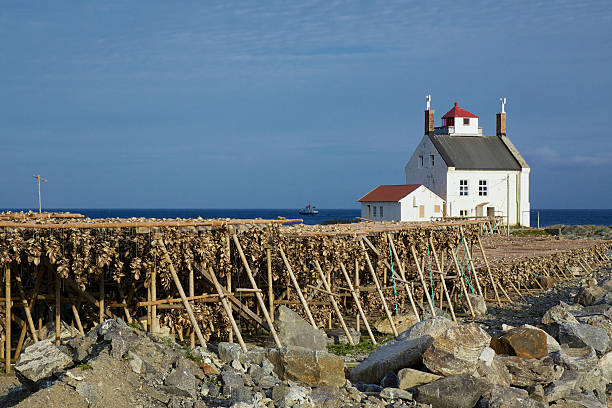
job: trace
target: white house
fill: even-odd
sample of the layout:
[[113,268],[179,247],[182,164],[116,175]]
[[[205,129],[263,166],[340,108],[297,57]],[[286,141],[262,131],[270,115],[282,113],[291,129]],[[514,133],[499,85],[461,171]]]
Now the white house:
[[497,114],[497,127],[496,136],[482,136],[482,129],[478,125],[478,117],[455,104],[453,108],[442,117],[442,126],[434,128],[434,111],[430,107],[430,99],[428,95],[425,116],[425,134],[405,167],[406,185],[422,184],[444,200],[444,205],[442,211],[445,216],[508,216],[510,224],[530,225],[529,179],[530,168],[506,135],[506,126],[505,99],[501,99],[501,112]]
[[405,185],[380,185],[358,200],[361,204],[361,217],[378,221],[428,221],[433,217],[442,217],[443,200],[438,196],[426,187],[420,184],[409,184]]

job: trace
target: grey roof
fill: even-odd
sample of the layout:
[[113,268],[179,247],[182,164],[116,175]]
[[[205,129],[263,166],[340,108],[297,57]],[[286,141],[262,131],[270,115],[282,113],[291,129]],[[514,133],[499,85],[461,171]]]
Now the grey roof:
[[461,170],[521,170],[521,165],[508,147],[500,137],[494,136],[463,136],[441,135],[429,135],[432,142],[448,166]]

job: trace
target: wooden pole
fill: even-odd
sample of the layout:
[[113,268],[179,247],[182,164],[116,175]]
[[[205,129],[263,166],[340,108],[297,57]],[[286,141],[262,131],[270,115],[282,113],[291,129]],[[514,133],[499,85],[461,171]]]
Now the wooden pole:
[[147,306],[147,331],[151,332],[152,330],[151,305],[151,286],[150,283],[147,289],[147,301],[148,305]]
[[433,317],[434,315],[435,317],[435,311],[432,300],[429,293],[419,262],[416,250],[414,246],[415,245],[411,245],[411,250],[417,269],[428,303]]
[[82,325],[78,311],[75,305],[73,303],[71,306],[72,310],[75,320],[77,327],[79,331],[82,336],[85,336],[84,330]]
[[[278,348],[282,347],[281,343],[279,339],[267,309],[265,305],[261,291],[257,291],[255,294],[259,305],[262,310],[265,319],[270,329],[270,332]],[[236,247],[238,251],[243,264],[253,289],[258,289],[256,282],[252,274],[251,269],[247,261],[243,251],[241,245],[235,232],[233,234],[233,240]]]
[[[41,266],[38,270],[33,292],[28,303],[29,312],[31,312],[36,301],[40,287],[42,283],[42,279],[44,274],[44,270]],[[25,336],[26,327],[22,327],[22,332],[20,338]],[[42,329],[42,321],[39,315],[39,326],[38,330]]]
[[493,276],[482,244],[480,237],[478,236],[477,238],[478,242],[478,246],[483,257],[488,273],[490,279],[494,290],[496,300],[497,300],[499,307],[503,307],[498,293],[497,288],[496,282]]
[[475,314],[470,300],[469,298],[467,289],[463,280],[463,276],[460,269],[457,259],[451,247],[450,249],[451,253],[457,272],[458,278],[460,282],[462,290],[466,299],[472,318],[475,318]]
[[404,280],[404,287],[408,295],[410,303],[417,321],[421,320],[419,316],[417,308],[410,288],[406,282],[406,277],[404,269],[395,247],[394,242],[390,234],[387,234],[389,242],[399,270],[402,280]]
[[318,260],[315,260],[315,265],[320,277],[323,282],[325,289],[330,293],[328,296],[333,308],[344,331],[347,337],[348,341],[350,345],[355,345],[351,335],[341,313],[334,297],[332,293],[330,284],[327,280],[319,264]]
[[514,303],[499,281],[497,281],[497,284],[508,301],[512,304]]
[[367,253],[367,250],[362,240],[360,240],[360,244],[363,252],[365,256],[368,267],[380,298],[386,315],[389,320],[394,336],[397,337],[398,333],[394,322],[383,293],[378,279],[375,272],[369,257]]
[[268,276],[268,294],[269,312],[272,323],[274,320],[274,303],[273,280],[272,270],[271,257],[271,249],[268,247],[266,250],[267,278]]
[[102,272],[100,276],[99,283],[99,323],[103,323],[105,315],[104,298],[105,293],[104,292],[105,288],[104,279],[104,273]]
[[123,307],[127,323],[132,323],[132,320],[130,312],[127,306],[128,303],[125,296],[123,291],[120,285],[118,287],[119,296],[121,297],[122,301],[125,305]]
[[279,245],[279,251],[287,269],[289,273],[292,282],[295,288],[299,298],[310,322],[313,327],[317,328],[317,326],[312,315],[309,307],[305,299],[301,290],[294,274],[290,265],[282,248]]
[[194,329],[195,330],[201,346],[206,348],[206,343],[198,325],[192,310],[191,306],[187,300],[186,301],[186,296],[177,274],[170,257],[167,251],[162,237],[160,236],[158,240],[159,245],[163,252],[164,257],[167,263],[173,279],[184,305]]
[[231,326],[236,336],[241,347],[243,352],[247,352],[247,348],[244,342],[239,329],[232,314],[231,307],[228,303],[226,295],[223,293],[223,289],[219,283],[212,267],[209,267],[209,274],[221,301],[223,307],[227,316],[230,321]]
[[360,316],[363,320],[365,326],[371,339],[373,344],[376,345],[377,343],[375,338],[372,332],[365,314],[362,308],[359,298],[358,294],[355,290],[348,274],[343,263],[341,261],[340,266],[342,271],[356,305]]
[[158,268],[154,267],[151,277],[151,301],[153,302],[151,308],[151,322],[152,326],[151,331],[155,333],[159,332],[159,327],[157,313],[157,307],[154,302],[157,300],[157,269]]
[[508,282],[518,295],[525,301],[526,301],[526,299],[521,293],[511,280],[508,281]]
[[[433,257],[440,276],[441,284],[442,288],[447,300],[453,321],[457,322],[452,302],[446,286],[444,275],[438,258],[436,250],[430,236],[429,241],[429,245],[431,246],[432,252]],[[442,301],[442,297],[440,300]]]
[[61,291],[60,293],[61,287],[61,279],[57,270],[56,269],[55,278],[55,344],[59,347],[61,340]]
[[9,264],[5,268],[5,373],[11,373],[11,323],[12,325],[11,316],[11,270]]
[[30,311],[30,310],[24,289],[22,283],[21,278],[18,273],[15,273],[15,280],[17,284],[18,289],[22,298],[22,302],[27,321],[29,327],[34,341],[36,344],[38,341],[38,337]]
[[[359,274],[359,263],[356,257],[355,260],[355,288],[357,299],[358,304],[359,302],[359,289],[360,285]],[[360,315],[358,315],[356,319],[356,330],[361,333],[360,326]]]
[[468,258],[468,262],[471,268],[474,275],[474,279],[480,296],[483,296],[483,294],[478,277],[476,271],[471,254],[471,252],[467,243],[464,232],[462,226],[460,226],[460,230],[464,247],[466,253]]
[[[230,231],[227,227],[226,229],[228,233],[225,237],[225,241],[227,258],[227,263],[228,267],[226,271],[226,288],[228,293],[232,293],[232,273],[233,267],[232,269],[231,254],[231,244]],[[228,335],[228,341],[233,343],[234,339],[233,336],[234,332],[230,328]],[[233,315],[233,311],[230,306],[229,313]]]
[[[190,265],[189,270],[189,296],[191,297],[195,296],[194,279],[194,274],[193,269]],[[195,334],[194,330],[191,330],[190,337],[190,345],[192,348],[195,347]]]

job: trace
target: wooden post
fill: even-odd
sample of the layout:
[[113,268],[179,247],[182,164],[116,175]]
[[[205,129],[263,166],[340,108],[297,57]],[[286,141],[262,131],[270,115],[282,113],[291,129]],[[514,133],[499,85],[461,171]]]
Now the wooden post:
[[478,246],[483,257],[488,273],[490,279],[494,290],[496,300],[497,300],[499,307],[502,307],[502,304],[498,294],[496,282],[493,276],[486,256],[480,237],[479,236],[477,237],[478,241]]
[[[226,250],[227,256],[227,263],[228,267],[226,273],[226,288],[228,293],[232,293],[232,274],[231,251],[231,245],[230,230],[226,229],[228,233],[225,237]],[[233,343],[234,339],[234,332],[230,329],[228,333],[228,341]],[[233,310],[230,306],[229,311],[233,318]]]
[[373,343],[375,345],[377,344],[376,340],[372,332],[364,312],[361,305],[358,294],[354,288],[347,272],[343,263],[341,261],[340,266],[342,271],[349,288],[359,312],[359,316],[363,319],[364,324]]
[[236,323],[231,311],[231,307],[228,303],[226,296],[223,292],[223,290],[217,279],[213,269],[209,266],[209,274],[221,301],[223,307],[230,322],[232,328],[236,336],[241,347],[243,352],[247,352],[247,348],[244,342],[239,329]]
[[313,327],[317,328],[316,324],[307,303],[305,299],[290,265],[282,248],[279,245],[279,251],[287,269],[289,273],[290,278],[295,288],[299,298],[310,322]]
[[272,323],[274,320],[274,300],[273,283],[273,279],[271,259],[271,249],[266,247],[266,253],[268,285],[268,294],[269,312]]
[[380,298],[386,315],[389,320],[394,336],[397,337],[398,333],[395,324],[393,320],[392,315],[389,310],[387,303],[381,288],[380,284],[373,267],[364,244],[362,240],[360,240],[360,244],[363,252],[365,256],[368,267]]
[[525,301],[526,301],[526,299],[521,293],[511,280],[508,281],[508,282],[511,286],[521,298]]
[[[42,283],[42,279],[44,274],[44,268],[39,268],[36,279],[34,287],[33,292],[28,303],[28,308],[29,312],[31,312],[35,303]],[[40,331],[42,328],[42,319],[39,315],[38,322],[38,330]],[[25,336],[25,333],[26,327],[23,327],[21,337]],[[0,355],[4,355],[1,352]],[[37,336],[35,337],[32,338],[37,338]]]
[[70,306],[72,307],[72,311],[74,316],[77,327],[79,331],[82,336],[85,336],[84,330],[82,325],[78,311],[75,305],[73,304]]
[[415,245],[411,245],[411,250],[417,269],[427,300],[433,317],[434,315],[435,317],[435,311],[432,300],[429,293],[419,262],[416,250],[414,246]]
[[342,316],[331,290],[330,282],[328,282],[319,264],[318,260],[315,260],[315,265],[320,277],[323,282],[325,288],[330,294],[328,295],[333,308],[344,331],[347,337],[348,341],[350,345],[355,345],[355,344]]
[[61,291],[60,293],[61,287],[61,280],[58,272],[56,269],[55,276],[55,344],[59,347],[61,340]]
[[99,323],[103,323],[105,315],[104,300],[104,292],[105,288],[104,279],[104,273],[102,272],[100,276],[99,285]]
[[[191,297],[195,296],[194,279],[194,274],[193,269],[190,265],[189,270],[189,296]],[[195,347],[195,334],[194,330],[191,330],[190,337],[190,345],[192,348]]]
[[38,341],[38,337],[30,311],[30,310],[24,289],[22,283],[21,278],[18,273],[15,273],[15,280],[17,284],[18,289],[22,298],[22,302],[27,321],[29,327],[34,341],[36,344]]
[[5,373],[11,373],[11,322],[12,324],[11,315],[11,272],[10,265],[5,266]]
[[235,232],[233,234],[233,240],[236,247],[238,251],[243,264],[246,271],[251,284],[252,288],[256,290],[255,295],[259,305],[261,308],[265,319],[268,325],[273,338],[278,348],[282,347],[282,346],[276,332],[267,309],[265,305],[261,291],[259,291],[255,280],[252,274],[251,269],[247,261],[243,251],[241,245]]
[[466,241],[464,232],[462,226],[460,226],[460,230],[464,247],[466,253],[468,258],[468,262],[471,268],[474,275],[474,279],[478,290],[479,295],[484,297],[483,294],[477,274],[475,269],[472,256]]
[[[356,303],[357,301],[359,304],[359,289],[360,285],[359,276],[359,264],[357,259],[355,257],[355,288],[357,299]],[[358,315],[356,319],[356,329],[359,333],[360,331],[360,315]]]
[[[441,284],[442,287],[447,300],[453,321],[456,321],[456,317],[454,311],[453,305],[449,294],[445,282],[444,274],[439,261],[436,251],[430,236],[429,241],[429,245],[431,246],[432,252],[433,257],[440,276]],[[440,300],[442,301],[442,296]]]
[[123,306],[124,311],[127,323],[132,323],[132,320],[130,312],[127,306],[128,302],[120,285],[118,285],[118,292],[121,299],[125,306]]
[[505,290],[499,281],[497,281],[497,284],[508,301],[512,304],[514,303]]
[[147,310],[147,331],[150,332],[152,331],[152,327],[151,308],[151,286],[150,283],[147,289],[147,303],[148,301]]
[[175,284],[178,290],[193,327],[196,332],[197,336],[202,347],[206,347],[206,343],[201,332],[194,315],[191,307],[189,303],[186,299],[186,296],[176,272],[171,259],[167,251],[162,237],[160,236],[158,239],[159,245],[162,250]]
[[411,292],[410,288],[406,282],[406,277],[402,262],[399,258],[394,242],[390,234],[387,234],[389,242],[399,270],[400,271],[401,279],[404,280],[404,287],[408,295],[411,306],[414,314],[417,319],[417,322],[421,320],[419,316],[417,308],[413,298],[412,292]]
[[471,302],[469,298],[467,289],[463,280],[463,276],[460,269],[457,259],[451,247],[450,249],[451,253],[457,272],[459,280],[471,314],[473,319],[475,316]]
[[[151,290],[151,301],[154,302],[157,300],[157,269],[158,268],[154,267],[151,277],[151,284],[150,282]],[[151,322],[152,326],[151,328],[151,332],[155,333],[159,332],[159,328],[157,312],[157,307],[153,302],[151,309]]]

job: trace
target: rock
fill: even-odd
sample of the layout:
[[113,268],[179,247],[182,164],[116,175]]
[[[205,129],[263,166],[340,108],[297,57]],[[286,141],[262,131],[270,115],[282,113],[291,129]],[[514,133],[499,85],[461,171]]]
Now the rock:
[[[56,337],[55,324],[55,320],[51,320],[37,332],[38,339],[43,340],[47,339],[54,342]],[[60,337],[63,342],[75,337],[82,337],[79,332],[77,328],[72,327],[62,320],[60,322]]]
[[492,363],[496,354],[495,350],[494,350],[490,347],[485,347],[481,353],[478,359],[484,363],[485,365],[490,366]]
[[421,320],[425,320],[430,319],[436,317],[443,317],[450,320],[451,318],[450,314],[443,310],[438,307],[434,306],[435,317],[431,312],[431,310],[427,305],[424,310],[421,317]]
[[292,310],[284,305],[275,309],[275,313],[274,326],[280,341],[283,346],[295,346],[307,348],[313,350],[327,351],[327,335],[322,331],[314,327]]
[[556,401],[564,398],[574,391],[578,382],[580,375],[579,373],[570,371],[565,371],[561,378],[556,380],[544,387],[545,396],[548,402]]
[[[337,344],[344,345],[349,344],[348,338],[347,338],[346,334],[342,328],[337,328],[333,329],[325,330],[328,339],[327,340],[328,344]],[[356,330],[352,327],[348,326],[348,330],[351,336],[350,336],[354,344],[358,344],[360,341],[361,333]]]
[[417,370],[409,368],[405,368],[398,371],[399,384],[399,388],[404,389],[412,388],[438,380],[443,377],[438,375]]
[[489,399],[488,408],[533,408],[541,406],[545,406],[535,401],[530,399],[527,391],[512,387],[495,386],[491,391]]
[[[406,313],[400,315],[392,316],[393,321],[395,325],[398,334],[403,332],[409,329],[413,325],[418,322],[418,320],[414,313]],[[393,332],[389,319],[385,316],[374,323],[374,327],[378,332],[386,334],[393,334]]]
[[334,386],[320,386],[322,387],[317,387],[311,390],[310,396],[313,406],[318,407],[339,407],[341,400],[341,396],[339,388]]
[[414,398],[417,402],[424,404],[430,404],[434,407],[439,408],[472,408],[483,394],[487,392],[490,387],[487,383],[468,374],[458,374],[445,377],[433,382],[417,387]]
[[422,353],[429,347],[433,341],[432,337],[428,336],[422,336],[417,338],[401,339],[398,338],[382,344],[375,350],[364,360],[351,370],[349,375],[352,382],[379,383],[385,374],[389,371],[397,371],[403,368],[420,366],[422,363]]
[[524,358],[540,358],[548,354],[546,335],[543,331],[524,327],[512,329],[495,337],[491,340],[491,347],[498,354],[502,354],[515,355]]
[[383,389],[380,393],[380,397],[387,399],[396,399],[407,400],[409,401],[413,399],[413,395],[409,392],[399,388],[394,388],[388,387]]
[[451,327],[457,326],[457,324],[450,319],[443,316],[437,316],[426,319],[424,319],[416,323],[406,331],[399,334],[396,340],[405,340],[418,338],[424,336],[428,336],[435,339],[443,334]]
[[[468,293],[468,297],[472,306],[473,311],[475,316],[484,316],[487,312],[487,308],[486,303],[483,297],[474,293]],[[464,309],[469,312],[469,306],[467,302],[468,301],[464,301]]]
[[606,278],[599,282],[599,286],[607,292],[612,292],[612,278]]
[[[612,383],[612,352],[608,352],[599,359],[597,366],[601,371],[603,376],[608,383]],[[612,282],[612,280],[608,281]]]
[[553,353],[550,356],[553,360],[555,364],[562,366],[568,370],[573,370],[583,372],[590,370],[597,365],[598,361],[597,356],[594,349],[589,346],[578,348],[570,348],[565,345],[561,347],[560,351]]
[[303,406],[307,406],[312,403],[310,395],[310,390],[300,385],[290,385],[280,384],[282,385],[275,386],[272,391],[272,398],[274,401],[274,405],[280,407],[290,407],[299,404]]
[[588,286],[590,287],[583,288],[576,297],[575,301],[580,304],[584,306],[588,306],[593,305],[597,303],[603,299],[606,293],[604,289],[598,286]]
[[399,388],[399,383],[400,383],[398,375],[393,371],[389,371],[383,378],[381,381],[380,385],[384,388]]
[[553,278],[549,276],[540,275],[537,277],[538,281],[544,290],[551,288],[555,285],[554,279]]
[[27,347],[21,354],[15,365],[15,371],[19,380],[26,385],[32,385],[38,381],[51,376],[54,372],[61,371],[73,365],[73,359],[59,347],[54,344],[51,340],[46,339]]
[[610,339],[605,331],[601,328],[579,323],[563,323],[559,325],[559,342],[568,344],[571,347],[581,347],[592,346],[599,355],[603,354],[607,349],[610,343]]
[[128,357],[129,361],[128,363],[130,367],[134,373],[141,374],[145,372],[145,368],[143,360],[137,355],[134,353],[130,351],[129,353],[128,351]]
[[75,387],[76,392],[84,398],[88,403],[90,407],[96,406],[101,399],[102,395],[100,391],[91,383],[84,381],[77,383]]
[[[490,384],[503,386],[505,387],[509,387],[511,383],[511,377],[507,368],[497,355],[494,354],[490,362],[479,358],[476,366],[476,370],[473,376],[480,378]],[[492,351],[492,349],[486,348],[488,349]]]
[[442,336],[438,337],[428,349],[423,354],[423,363],[428,369],[434,373],[442,375],[450,375],[464,373],[474,373],[478,359],[485,347],[489,345],[491,337],[475,323],[471,323],[466,325],[459,325],[449,328]]
[[565,306],[561,304],[554,306],[545,312],[541,320],[542,324],[550,326],[554,325],[558,325],[562,323],[579,323],[576,319],[569,311]]
[[341,357],[330,353],[293,346],[286,346],[280,349],[269,349],[268,359],[274,366],[274,371],[280,379],[285,379],[299,382],[306,385],[313,386],[321,386],[325,385],[336,386],[342,386],[345,384],[344,361]]
[[220,342],[218,345],[218,351],[219,357],[222,361],[226,363],[230,363],[234,360],[239,360],[242,353],[242,350],[240,345],[236,343]]
[[164,382],[166,386],[166,391],[179,396],[192,397],[196,396],[196,380],[194,375],[187,369],[182,368],[180,369],[174,369],[166,378]]
[[560,350],[560,346],[556,339],[550,335],[545,331],[541,329],[534,326],[528,324],[524,324],[522,327],[530,328],[536,330],[541,331],[546,337],[547,353],[550,353],[555,352]]
[[204,373],[205,374],[207,375],[212,374],[216,375],[219,374],[219,370],[210,364],[206,363],[202,363],[201,365],[200,363],[200,367]]
[[221,374],[223,385],[222,393],[231,398],[232,403],[247,402],[252,402],[252,392],[245,386],[243,378],[237,371],[230,368],[224,368]]
[[545,395],[544,389],[541,384],[537,384],[535,385],[527,388],[530,398],[536,401],[538,401],[545,404],[548,404],[548,401]]
[[593,315],[589,316],[585,316],[577,317],[580,323],[586,324],[603,329],[611,340],[612,338],[612,321],[607,317],[603,315]]
[[511,385],[521,387],[527,387],[539,384],[548,384],[560,378],[563,373],[563,367],[555,365],[552,359],[548,356],[541,359],[525,359],[515,356],[498,356],[501,362],[505,365],[509,372],[511,377]]
[[111,344],[111,356],[116,359],[122,359],[132,344],[139,338],[128,325],[120,319],[108,319],[103,322],[94,328],[94,330],[98,335],[98,337],[102,337],[104,341]]
[[607,408],[607,405],[598,400],[593,396],[586,395],[582,393],[573,392],[563,400],[562,408]]

